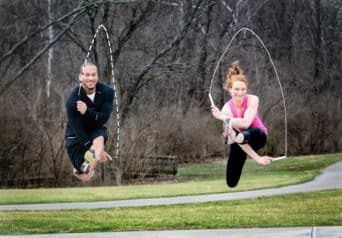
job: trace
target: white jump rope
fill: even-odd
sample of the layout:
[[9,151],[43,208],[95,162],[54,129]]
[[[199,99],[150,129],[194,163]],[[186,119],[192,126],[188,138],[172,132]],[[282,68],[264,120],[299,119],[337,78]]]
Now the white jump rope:
[[[114,145],[115,152],[116,156],[116,158],[119,158],[120,138],[120,124],[119,103],[118,96],[115,77],[114,70],[113,58],[112,49],[110,41],[108,32],[105,26],[101,24],[97,28],[90,45],[85,58],[84,63],[86,63],[89,59],[90,53],[94,45],[95,41],[96,38],[101,28],[103,30],[106,36],[107,46],[109,53],[110,64],[111,72],[111,76],[114,92],[114,109],[116,117],[116,133],[115,131],[116,137],[116,142]],[[81,87],[80,85],[79,94],[80,92]]]

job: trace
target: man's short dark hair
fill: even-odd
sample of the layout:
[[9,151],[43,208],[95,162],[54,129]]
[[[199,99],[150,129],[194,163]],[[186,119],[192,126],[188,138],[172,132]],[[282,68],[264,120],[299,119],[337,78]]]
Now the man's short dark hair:
[[97,68],[97,66],[93,63],[90,61],[85,61],[81,66],[79,70],[80,75],[83,71],[83,68],[87,66],[93,66]]

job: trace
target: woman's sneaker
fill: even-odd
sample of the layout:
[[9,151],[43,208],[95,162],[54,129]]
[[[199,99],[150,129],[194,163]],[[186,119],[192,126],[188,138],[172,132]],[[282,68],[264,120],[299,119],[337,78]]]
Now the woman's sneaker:
[[236,132],[233,128],[232,125],[231,120],[228,120],[223,122],[223,131],[224,129],[223,136],[223,140],[224,144],[233,144],[235,141],[236,136]]

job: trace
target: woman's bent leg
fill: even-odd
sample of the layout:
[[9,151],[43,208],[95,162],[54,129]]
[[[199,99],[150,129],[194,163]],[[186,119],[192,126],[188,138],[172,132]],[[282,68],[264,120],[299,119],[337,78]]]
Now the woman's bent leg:
[[[238,183],[240,179],[244,164],[246,160],[247,155],[240,146],[239,144],[235,143],[231,145],[227,164],[226,173],[226,182],[229,187],[235,187]],[[266,134],[258,128],[250,128],[243,132],[244,139],[243,139],[245,143],[249,145],[255,150],[262,148],[266,144],[267,138]]]
[[238,144],[235,143],[230,146],[230,151],[227,164],[226,173],[226,181],[228,186],[231,187],[235,187],[238,183],[239,182],[243,167],[247,157],[246,153],[240,148]]

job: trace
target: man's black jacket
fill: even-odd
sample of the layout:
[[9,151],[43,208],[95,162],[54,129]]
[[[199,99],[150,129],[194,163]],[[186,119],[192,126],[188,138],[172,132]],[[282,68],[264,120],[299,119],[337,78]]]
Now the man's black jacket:
[[[81,144],[85,146],[92,142],[89,137],[89,133],[98,128],[103,127],[108,120],[113,109],[114,90],[112,88],[101,83],[96,83],[96,92],[94,100],[94,103],[88,98],[83,88],[79,86],[73,89],[67,98],[66,104],[67,116],[68,120],[65,133],[66,137],[76,137]],[[87,109],[84,115],[77,111],[77,101],[80,100],[87,104]]]

